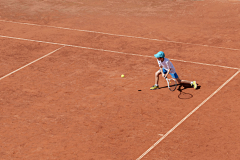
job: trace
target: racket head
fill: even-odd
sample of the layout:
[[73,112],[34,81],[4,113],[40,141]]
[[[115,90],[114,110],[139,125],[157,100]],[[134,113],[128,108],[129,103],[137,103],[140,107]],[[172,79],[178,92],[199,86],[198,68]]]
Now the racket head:
[[169,90],[171,91],[175,91],[177,87],[177,81],[175,79],[171,78],[172,79],[167,79],[168,85]]

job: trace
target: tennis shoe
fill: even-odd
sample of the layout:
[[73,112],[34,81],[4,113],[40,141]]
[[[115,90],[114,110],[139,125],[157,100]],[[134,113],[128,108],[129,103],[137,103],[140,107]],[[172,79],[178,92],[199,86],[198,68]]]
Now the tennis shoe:
[[159,86],[153,85],[155,86],[153,86],[149,89],[152,90],[160,89]]
[[193,81],[191,85],[191,87],[192,85],[194,89],[197,89],[197,85],[196,81]]

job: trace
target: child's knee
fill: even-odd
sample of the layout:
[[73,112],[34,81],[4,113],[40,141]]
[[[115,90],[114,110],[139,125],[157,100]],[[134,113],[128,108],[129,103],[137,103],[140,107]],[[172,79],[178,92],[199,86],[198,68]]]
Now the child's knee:
[[181,80],[178,78],[176,79],[179,84],[181,83]]
[[161,73],[162,72],[159,71],[155,72],[155,76],[159,76]]

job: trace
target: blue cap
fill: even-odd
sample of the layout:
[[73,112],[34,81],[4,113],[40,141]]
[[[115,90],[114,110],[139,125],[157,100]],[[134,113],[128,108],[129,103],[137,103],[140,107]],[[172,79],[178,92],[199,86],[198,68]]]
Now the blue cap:
[[158,53],[154,55],[156,58],[164,58],[165,56],[164,52],[163,51],[159,51]]

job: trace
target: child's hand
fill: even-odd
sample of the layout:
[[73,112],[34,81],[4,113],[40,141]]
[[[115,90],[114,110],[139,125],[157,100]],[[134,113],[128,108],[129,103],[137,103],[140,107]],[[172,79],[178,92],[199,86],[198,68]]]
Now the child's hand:
[[165,74],[162,74],[162,77],[165,78]]

